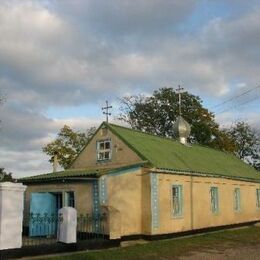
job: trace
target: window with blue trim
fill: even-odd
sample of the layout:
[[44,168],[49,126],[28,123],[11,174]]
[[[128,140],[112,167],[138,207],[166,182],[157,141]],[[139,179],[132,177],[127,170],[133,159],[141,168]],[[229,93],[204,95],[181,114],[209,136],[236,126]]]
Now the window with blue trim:
[[211,209],[212,213],[218,213],[219,209],[218,194],[218,188],[216,187],[211,187],[210,191],[211,199]]
[[236,212],[240,212],[241,208],[241,204],[240,200],[241,202],[240,193],[240,188],[235,188],[234,191],[234,209]]
[[256,205],[259,210],[260,210],[260,189],[256,189]]
[[111,158],[112,151],[111,147],[112,147],[110,138],[106,140],[103,140],[97,141],[97,160],[99,161],[103,161],[110,160]]
[[183,212],[183,204],[182,185],[173,185],[172,188],[172,212],[174,217],[182,216]]

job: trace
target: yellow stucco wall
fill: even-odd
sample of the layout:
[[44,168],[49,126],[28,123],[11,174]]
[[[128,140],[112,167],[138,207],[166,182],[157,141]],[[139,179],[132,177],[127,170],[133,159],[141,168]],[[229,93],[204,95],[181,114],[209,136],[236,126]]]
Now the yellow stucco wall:
[[[149,170],[140,167],[134,169],[106,175],[107,202],[102,206],[114,212],[111,216],[110,223],[114,230],[110,230],[114,237],[144,234],[165,234],[209,227],[233,224],[260,220],[260,211],[256,207],[256,189],[260,187],[259,183],[246,182],[220,178],[196,177],[157,173],[159,223],[158,228],[152,228],[151,194],[151,178]],[[41,184],[35,185],[28,185],[26,196],[25,211],[28,212],[31,192],[54,192],[75,191],[75,206],[79,213],[92,213],[93,189],[91,182],[82,182],[80,183]],[[172,185],[182,185],[183,189],[183,213],[181,217],[173,217],[172,212]],[[219,210],[217,214],[211,213],[210,187],[218,187],[219,203]],[[234,188],[240,187],[241,199],[241,212],[234,212]],[[191,212],[191,201],[193,201],[193,209]],[[191,213],[193,210],[193,219]]]
[[116,175],[111,175],[107,176],[108,201],[108,205],[114,208],[120,212],[120,220],[113,220],[116,222],[121,223],[121,236],[140,234],[142,233],[142,172],[141,168],[137,169],[137,170],[127,173]]
[[[142,162],[142,159],[135,153],[124,143],[115,135],[111,131],[107,129],[107,133],[104,135],[101,128],[96,134],[91,141],[79,155],[73,163],[70,168],[73,169],[79,169],[93,167],[100,167],[98,168],[107,167],[117,167]],[[110,138],[112,142],[112,157],[110,161],[102,162],[98,162],[97,159],[96,146],[96,142],[100,140],[105,140]]]
[[92,183],[88,182],[83,182],[81,183],[67,183],[61,184],[63,183],[57,184],[40,184],[28,185],[27,183],[27,188],[25,194],[25,207],[24,211],[26,216],[29,212],[29,209],[31,193],[36,192],[52,192],[57,193],[63,192],[74,191],[75,201],[75,208],[77,209],[78,213],[78,214],[82,214],[91,213],[92,211],[92,207],[93,201],[92,196],[93,188]]
[[[229,180],[231,179],[197,177],[183,176],[178,175],[158,174],[158,187],[159,209],[159,227],[152,232],[155,234],[160,234],[178,232],[209,227],[233,224],[259,220],[260,222],[260,212],[256,207],[256,189],[260,188],[260,184],[241,181]],[[183,213],[181,217],[173,217],[172,212],[172,185],[183,185]],[[211,208],[210,187],[218,187],[218,192],[219,210],[216,214],[211,212]],[[241,201],[241,212],[234,212],[234,188],[240,187]],[[191,196],[192,194],[193,207],[193,211],[191,205]],[[191,215],[191,209],[193,212],[193,222]],[[191,181],[193,178],[193,184],[191,189]]]
[[150,177],[149,173],[144,170],[143,169],[142,178],[142,216],[141,214],[142,220],[142,226],[141,233],[144,234],[148,235],[151,234],[151,192]]

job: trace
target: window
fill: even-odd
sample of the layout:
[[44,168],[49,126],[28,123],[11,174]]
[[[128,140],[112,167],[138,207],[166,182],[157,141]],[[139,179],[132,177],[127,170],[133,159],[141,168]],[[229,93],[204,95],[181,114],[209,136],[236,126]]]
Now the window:
[[218,188],[216,187],[211,187],[210,191],[211,197],[211,209],[212,213],[218,213],[219,208],[218,203]]
[[259,210],[260,208],[260,189],[256,189],[256,205]]
[[70,207],[75,207],[75,203],[74,192],[65,192],[65,206]]
[[101,141],[97,141],[97,159],[98,161],[102,161],[111,159],[111,140],[103,140]]
[[239,212],[241,208],[240,201],[240,188],[235,188],[234,191],[234,210],[237,212]]
[[174,217],[178,216],[182,216],[183,211],[182,190],[182,186],[180,185],[173,185],[172,188],[172,207],[173,215]]

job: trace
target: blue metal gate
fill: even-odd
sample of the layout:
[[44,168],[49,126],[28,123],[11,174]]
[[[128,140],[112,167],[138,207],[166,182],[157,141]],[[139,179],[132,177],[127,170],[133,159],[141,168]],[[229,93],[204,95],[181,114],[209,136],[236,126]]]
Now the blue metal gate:
[[30,208],[30,214],[31,216],[29,224],[29,236],[49,236],[56,235],[57,229],[57,198],[55,194],[49,193],[45,192],[47,193],[32,193],[31,195]]

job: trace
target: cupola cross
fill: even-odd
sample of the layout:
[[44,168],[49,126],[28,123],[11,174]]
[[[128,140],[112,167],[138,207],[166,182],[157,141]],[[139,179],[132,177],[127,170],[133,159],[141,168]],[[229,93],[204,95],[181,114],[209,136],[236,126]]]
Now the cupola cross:
[[181,94],[184,89],[185,88],[183,88],[179,85],[177,89],[175,89],[175,90],[179,97],[179,114],[181,117]]
[[106,121],[108,124],[108,116],[112,115],[111,114],[109,111],[110,108],[111,110],[112,106],[110,105],[109,107],[108,102],[107,100],[106,102],[106,106],[101,108],[103,109],[101,110],[106,110],[102,112],[104,113],[102,114],[106,115]]

